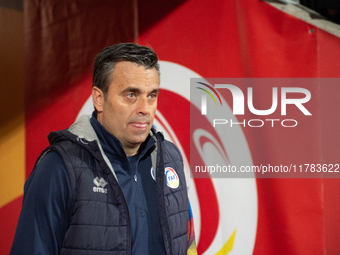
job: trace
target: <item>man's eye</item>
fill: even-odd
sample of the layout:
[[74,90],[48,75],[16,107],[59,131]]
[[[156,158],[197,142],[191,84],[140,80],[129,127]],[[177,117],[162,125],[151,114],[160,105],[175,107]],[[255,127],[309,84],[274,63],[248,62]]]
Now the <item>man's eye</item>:
[[158,96],[155,94],[151,94],[150,97],[152,99],[154,99]]
[[135,96],[135,94],[134,93],[131,93],[127,94],[127,97],[130,98],[134,98]]

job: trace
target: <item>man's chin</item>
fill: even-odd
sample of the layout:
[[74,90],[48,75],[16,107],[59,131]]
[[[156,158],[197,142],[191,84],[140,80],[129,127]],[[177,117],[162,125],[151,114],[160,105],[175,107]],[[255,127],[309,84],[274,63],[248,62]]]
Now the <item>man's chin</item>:
[[149,134],[149,131],[147,131],[136,133],[130,135],[128,138],[128,140],[129,140],[131,144],[139,145],[143,143],[147,138]]

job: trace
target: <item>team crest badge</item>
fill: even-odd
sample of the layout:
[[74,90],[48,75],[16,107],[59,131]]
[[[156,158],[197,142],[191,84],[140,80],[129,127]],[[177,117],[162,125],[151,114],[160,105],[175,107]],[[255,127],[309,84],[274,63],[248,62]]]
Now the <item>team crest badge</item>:
[[166,167],[165,170],[166,182],[169,187],[174,189],[179,187],[179,178],[176,172],[173,168],[169,167]]

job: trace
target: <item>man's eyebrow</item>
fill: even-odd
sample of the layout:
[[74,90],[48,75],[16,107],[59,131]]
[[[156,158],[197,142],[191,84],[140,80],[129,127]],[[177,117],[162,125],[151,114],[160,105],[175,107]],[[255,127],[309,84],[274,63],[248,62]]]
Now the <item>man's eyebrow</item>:
[[152,93],[159,93],[159,89],[155,89],[150,92]]
[[[139,88],[133,87],[129,87],[127,88],[120,93],[124,94],[126,92],[139,92],[140,94],[141,90]],[[155,89],[150,92],[151,93],[159,93],[159,89]]]
[[120,93],[124,94],[126,92],[138,92],[142,91],[138,88],[133,87],[129,87],[127,88]]

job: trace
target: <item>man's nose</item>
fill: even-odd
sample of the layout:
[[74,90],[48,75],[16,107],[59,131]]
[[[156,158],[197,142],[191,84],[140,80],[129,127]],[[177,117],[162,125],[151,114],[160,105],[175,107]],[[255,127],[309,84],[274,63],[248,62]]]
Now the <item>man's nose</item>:
[[144,115],[150,114],[150,103],[148,102],[148,98],[140,98],[139,102],[138,103],[138,108],[137,110],[139,114],[143,114]]

